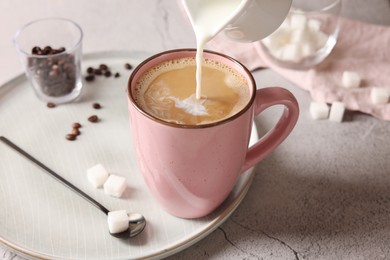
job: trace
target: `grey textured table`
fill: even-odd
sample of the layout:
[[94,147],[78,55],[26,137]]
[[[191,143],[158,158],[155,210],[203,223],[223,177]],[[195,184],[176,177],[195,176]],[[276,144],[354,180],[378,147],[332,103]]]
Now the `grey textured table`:
[[[310,98],[307,92],[303,91],[270,70],[253,73],[259,86],[280,85],[292,91],[298,99],[302,113],[293,134],[270,156],[257,166],[255,179],[249,192],[240,206],[226,222],[206,238],[189,248],[171,257],[171,259],[390,259],[390,124],[360,113],[348,113],[342,124],[311,120],[308,113]],[[195,38],[188,23],[184,22],[175,1],[159,1],[155,0],[139,1],[113,1],[103,0],[87,1],[1,0],[0,5],[0,85],[22,72],[11,40],[15,31],[28,21],[47,16],[63,16],[77,21],[85,32],[84,52],[111,50],[143,50],[154,52],[175,48],[195,46]],[[390,5],[388,0],[344,0],[343,16],[377,24],[390,25]],[[274,122],[275,109],[258,118],[256,124],[260,133],[269,128]],[[14,254],[0,247],[0,258],[5,259],[22,259]],[[102,34],[107,40],[101,41]]]

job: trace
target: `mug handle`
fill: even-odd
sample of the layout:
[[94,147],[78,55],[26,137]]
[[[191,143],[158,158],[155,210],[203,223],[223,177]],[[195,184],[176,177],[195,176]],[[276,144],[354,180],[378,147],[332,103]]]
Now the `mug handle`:
[[241,172],[242,173],[252,167],[263,159],[273,151],[292,131],[298,119],[299,113],[299,108],[297,100],[290,91],[280,87],[268,87],[256,91],[256,97],[254,103],[254,116],[258,115],[269,107],[276,105],[283,105],[285,108],[279,120],[272,129],[268,131],[265,135],[249,148]]

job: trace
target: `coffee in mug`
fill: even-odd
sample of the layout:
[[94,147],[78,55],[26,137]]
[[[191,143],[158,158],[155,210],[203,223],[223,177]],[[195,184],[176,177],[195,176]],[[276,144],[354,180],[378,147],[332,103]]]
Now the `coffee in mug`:
[[137,82],[135,88],[135,102],[146,112],[162,120],[179,124],[192,125],[198,125],[216,122],[232,116],[243,109],[250,99],[249,87],[244,77],[237,71],[231,67],[219,62],[209,59],[204,60],[202,71],[202,96],[198,100],[195,95],[196,87],[196,60],[193,58],[181,58],[163,62],[149,69],[143,75]]

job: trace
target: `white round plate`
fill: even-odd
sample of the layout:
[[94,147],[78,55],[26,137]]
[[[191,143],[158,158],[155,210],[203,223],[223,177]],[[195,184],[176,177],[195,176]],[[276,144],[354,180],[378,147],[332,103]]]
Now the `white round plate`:
[[[176,218],[166,213],[151,196],[138,169],[130,137],[130,127],[128,119],[126,89],[127,81],[131,71],[125,69],[124,64],[129,63],[135,66],[151,55],[143,52],[106,52],[85,55],[83,61],[83,72],[90,66],[97,67],[103,63],[109,66],[112,72],[122,74],[119,78],[101,76],[93,82],[85,82],[84,93],[77,102],[50,108],[36,98],[25,76],[21,75],[0,87],[0,135],[5,136],[52,169],[111,210],[126,209],[130,212],[138,212],[143,214],[147,220],[147,226],[139,236],[125,241],[109,236],[106,215],[48,175],[42,170],[4,144],[0,143],[0,242],[10,249],[27,258],[50,259],[122,259],[161,258],[175,253],[195,243],[210,233],[226,220],[241,202],[248,190],[253,178],[252,170],[241,175],[227,200],[214,212],[206,217],[191,220]],[[126,177],[128,186],[122,198],[115,198],[105,195],[102,189],[95,189],[87,181],[86,170],[99,163],[103,164],[110,173]],[[67,141],[64,136],[71,131],[73,122],[82,123],[81,134],[76,141]],[[97,123],[91,123],[86,119],[95,113],[101,120]],[[93,102],[99,102],[102,107],[99,111],[92,108]],[[254,127],[251,142],[257,141],[258,136]]]

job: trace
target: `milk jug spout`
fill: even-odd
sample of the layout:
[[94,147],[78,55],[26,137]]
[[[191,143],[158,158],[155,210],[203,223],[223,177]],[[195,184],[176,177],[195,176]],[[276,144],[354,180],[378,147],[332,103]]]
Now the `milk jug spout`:
[[203,37],[210,39],[222,31],[231,40],[243,42],[252,42],[260,40],[266,37],[276,30],[282,23],[286,17],[291,6],[292,0],[182,0],[182,4],[186,12],[195,31],[206,33]]

